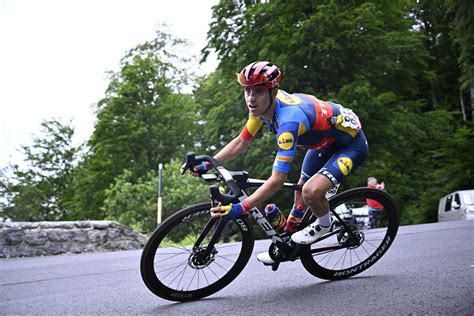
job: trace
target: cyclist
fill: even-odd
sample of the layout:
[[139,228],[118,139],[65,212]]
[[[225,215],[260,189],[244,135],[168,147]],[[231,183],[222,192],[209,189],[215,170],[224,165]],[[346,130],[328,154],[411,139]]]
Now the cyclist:
[[[325,196],[327,191],[336,188],[347,175],[364,161],[368,153],[368,146],[357,115],[352,111],[332,102],[325,102],[307,94],[290,94],[278,88],[283,75],[278,67],[266,61],[259,61],[246,65],[238,75],[238,81],[244,89],[244,95],[249,114],[248,120],[241,133],[214,156],[220,162],[230,159],[245,151],[262,125],[266,125],[272,133],[276,134],[278,150],[270,178],[252,194],[240,203],[220,206],[211,209],[211,216],[233,219],[268,199],[279,191],[285,181],[298,144],[308,149],[303,162],[299,184],[303,185],[301,192],[295,192],[294,203],[286,228],[290,233],[293,229],[289,227],[300,219],[305,207],[310,207],[317,220],[304,229],[294,233],[291,237],[294,242],[300,244],[311,244],[324,234],[330,231],[331,221],[328,202]],[[266,264],[274,263],[267,252],[257,255],[258,260]],[[209,170],[210,163],[202,163],[193,169]]]

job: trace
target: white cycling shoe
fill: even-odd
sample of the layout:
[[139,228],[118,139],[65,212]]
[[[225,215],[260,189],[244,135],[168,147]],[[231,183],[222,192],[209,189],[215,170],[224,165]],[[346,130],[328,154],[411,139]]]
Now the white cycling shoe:
[[331,225],[327,226],[323,226],[318,224],[316,222],[311,224],[305,228],[299,231],[294,233],[291,237],[292,241],[298,244],[311,244],[313,243],[322,236],[327,233],[331,230]]
[[257,260],[261,262],[266,265],[271,265],[275,262],[270,256],[268,252],[262,252],[257,255]]

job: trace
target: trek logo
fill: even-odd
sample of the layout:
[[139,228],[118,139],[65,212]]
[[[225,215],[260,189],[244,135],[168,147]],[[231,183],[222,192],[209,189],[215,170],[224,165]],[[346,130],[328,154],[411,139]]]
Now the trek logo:
[[293,147],[294,143],[294,137],[292,133],[288,132],[282,132],[278,137],[278,147],[284,150],[289,150]]
[[322,168],[319,172],[320,173],[328,178],[333,184],[335,186],[339,184],[337,180],[326,168]]
[[271,237],[277,235],[277,232],[273,229],[272,225],[268,222],[264,215],[256,208],[254,208],[249,212],[266,233],[267,235]]

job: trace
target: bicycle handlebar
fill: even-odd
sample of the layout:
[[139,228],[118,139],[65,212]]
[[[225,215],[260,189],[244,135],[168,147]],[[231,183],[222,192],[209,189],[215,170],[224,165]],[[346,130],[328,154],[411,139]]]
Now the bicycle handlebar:
[[[229,186],[232,194],[224,194],[220,192],[218,186],[211,186],[210,190],[212,197],[220,202],[225,205],[239,202],[238,198],[242,195],[241,190],[237,183],[228,170],[223,167],[217,160],[212,157],[204,155],[196,156],[194,152],[188,152],[186,156],[186,161],[183,169],[182,170],[181,175],[185,173],[187,170],[191,170],[194,166],[203,162],[209,162],[217,171],[222,177],[225,183]],[[200,172],[201,174],[205,172]]]

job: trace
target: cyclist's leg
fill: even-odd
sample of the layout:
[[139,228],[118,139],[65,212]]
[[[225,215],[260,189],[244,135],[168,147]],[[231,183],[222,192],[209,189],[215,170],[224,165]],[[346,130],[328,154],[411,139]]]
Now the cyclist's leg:
[[[301,175],[298,184],[304,186],[305,182],[311,178],[326,162],[330,156],[324,156],[315,150],[309,150],[306,154],[303,163]],[[304,202],[303,196],[301,191],[294,191],[294,203],[287,220],[287,225],[285,231],[290,234],[294,233],[297,229],[297,225],[302,219],[307,206]]]
[[364,133],[361,131],[350,143],[345,146],[338,148],[327,161],[323,167],[316,174],[326,177],[331,182],[333,186],[336,186],[343,182],[348,175],[364,162],[368,154],[368,145]]
[[292,239],[295,243],[302,244],[309,244],[313,243],[323,235],[330,231],[331,221],[329,211],[329,204],[325,196],[327,191],[331,189],[334,185],[330,180],[321,174],[317,173],[310,178],[304,185],[302,191],[303,200],[312,210],[313,214],[317,216],[316,222],[312,223],[303,229],[293,234]]
[[[301,176],[299,183],[303,183],[303,188],[299,195],[305,205],[311,208],[312,213],[317,216],[319,221],[322,215],[328,222],[325,229],[329,230],[330,223],[329,214],[329,206],[327,201],[324,197],[327,191],[333,187],[332,183],[325,177],[316,173],[327,163],[327,162],[331,157],[331,153],[324,153],[314,150],[309,150],[306,154],[303,162]],[[310,243],[315,241],[319,236],[313,237],[315,231],[306,229],[305,229],[292,235],[292,240],[297,243]],[[311,234],[311,239],[315,239],[313,240],[307,241],[309,234]],[[318,233],[323,233],[326,231],[320,231],[318,226]],[[326,214],[322,214],[324,209],[327,210]],[[295,203],[297,200],[295,195],[295,197]]]
[[329,204],[325,196],[327,191],[333,188],[334,184],[326,177],[318,173],[314,175],[304,184],[302,192],[303,199],[306,205],[310,207],[314,215],[319,218],[329,213]]
[[[303,185],[315,174],[321,169],[330,157],[329,155],[324,155],[318,151],[309,149],[306,154],[303,161],[301,174],[298,183],[299,185]],[[302,195],[302,191],[295,191],[294,200],[294,205],[300,204],[307,208]]]
[[305,204],[311,207],[313,213],[318,217],[317,221],[301,231],[292,236],[293,241],[300,243],[312,243],[328,230],[330,225],[329,204],[325,196],[326,192],[342,182],[349,173],[363,162],[367,156],[368,150],[367,143],[364,134],[361,132],[352,142],[347,145],[336,150],[320,170],[309,179],[303,186],[302,195]]

